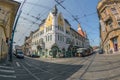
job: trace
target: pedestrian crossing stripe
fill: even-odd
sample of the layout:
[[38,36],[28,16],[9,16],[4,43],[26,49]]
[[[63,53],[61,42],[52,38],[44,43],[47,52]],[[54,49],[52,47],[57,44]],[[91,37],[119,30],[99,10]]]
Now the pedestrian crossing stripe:
[[0,77],[12,78],[16,78],[16,76],[6,75],[0,75]]
[[0,67],[1,68],[11,69],[15,69],[13,67],[1,66]]
[[13,73],[16,71],[10,70],[6,70],[0,69],[0,72],[4,72]]

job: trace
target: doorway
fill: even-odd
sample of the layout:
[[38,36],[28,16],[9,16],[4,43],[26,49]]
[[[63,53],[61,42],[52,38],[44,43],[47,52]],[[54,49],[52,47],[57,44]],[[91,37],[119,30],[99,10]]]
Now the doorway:
[[118,51],[118,44],[117,37],[116,37],[112,39],[113,43],[114,50],[115,52]]

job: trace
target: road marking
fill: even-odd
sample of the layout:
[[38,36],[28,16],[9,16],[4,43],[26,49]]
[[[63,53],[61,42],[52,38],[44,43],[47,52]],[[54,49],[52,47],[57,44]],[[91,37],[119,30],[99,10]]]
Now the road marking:
[[35,75],[28,69],[21,63],[21,64],[26,71],[33,77],[37,80],[40,80],[40,78],[39,78]]
[[0,75],[0,77],[4,77],[11,78],[16,78],[16,76],[6,75]]
[[19,68],[20,66],[20,65],[17,61],[16,64]]
[[0,69],[1,72],[5,72],[14,73],[16,71],[10,70],[4,70]]
[[25,62],[29,67],[33,66],[29,64],[30,63]]
[[0,67],[1,68],[11,69],[15,69],[13,67],[1,66]]

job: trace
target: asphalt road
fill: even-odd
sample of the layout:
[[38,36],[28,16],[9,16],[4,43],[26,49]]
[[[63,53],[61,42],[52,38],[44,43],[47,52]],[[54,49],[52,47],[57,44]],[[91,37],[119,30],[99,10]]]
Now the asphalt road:
[[26,57],[23,59],[19,59],[15,57],[13,63],[8,63],[11,65],[0,64],[0,80],[120,80],[120,54],[118,55],[111,55],[109,56],[97,54],[93,54],[93,55],[87,57],[81,58],[68,58],[62,59],[64,58],[56,59],[34,59]]

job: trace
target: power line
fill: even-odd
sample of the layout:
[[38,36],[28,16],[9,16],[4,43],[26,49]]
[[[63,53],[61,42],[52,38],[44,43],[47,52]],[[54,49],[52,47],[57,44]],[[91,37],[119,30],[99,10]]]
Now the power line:
[[26,20],[33,23],[34,24],[40,25],[38,24],[40,23],[36,23],[36,22],[26,18],[22,16],[19,18],[23,18],[23,20]]
[[95,12],[88,14],[84,14],[84,16],[80,16],[79,18],[83,18],[89,16],[96,14],[98,13],[96,12]]
[[68,10],[59,2],[57,1],[59,0],[55,0],[55,2],[59,5],[70,14],[73,19],[79,24],[80,24],[80,23],[76,17]]
[[[24,18],[24,20],[26,20],[32,22],[32,25],[31,26],[33,26],[33,24],[36,24],[39,25],[38,23],[36,23],[38,20],[43,21],[40,19],[40,16],[43,17],[43,15],[45,15],[46,12],[45,13],[43,13],[43,15],[41,15],[40,14],[36,17],[32,15],[28,15],[36,19],[36,21],[33,21],[26,18],[25,18],[21,16],[22,18]],[[21,38],[20,39],[19,38],[17,42],[21,41]],[[26,32],[23,33],[22,35],[25,35]],[[25,30],[29,30],[31,27],[28,28],[28,29]],[[27,16],[29,13],[26,14]],[[51,9],[48,9],[51,10]],[[25,14],[25,13],[24,14]]]
[[36,6],[39,6],[46,9],[50,9],[50,7],[39,4],[30,2],[25,2],[28,4]]

